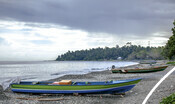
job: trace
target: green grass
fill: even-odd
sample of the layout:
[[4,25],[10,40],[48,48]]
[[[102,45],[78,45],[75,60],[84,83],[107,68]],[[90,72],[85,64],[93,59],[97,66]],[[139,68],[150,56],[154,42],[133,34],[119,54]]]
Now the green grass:
[[175,61],[171,62],[167,62],[167,64],[170,64],[175,65]]
[[164,97],[160,103],[161,104],[175,104],[175,93],[173,94],[172,94],[169,96],[165,98]]

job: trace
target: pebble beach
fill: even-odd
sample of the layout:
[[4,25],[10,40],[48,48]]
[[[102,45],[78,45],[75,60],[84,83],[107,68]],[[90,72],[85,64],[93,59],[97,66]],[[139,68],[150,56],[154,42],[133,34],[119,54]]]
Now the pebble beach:
[[[100,94],[75,95],[50,95],[46,94],[40,95],[24,94],[18,93],[14,93],[10,91],[10,87],[7,91],[3,91],[1,86],[0,88],[0,104],[141,104],[149,92],[154,86],[167,72],[171,70],[175,66],[169,66],[163,71],[151,73],[140,73],[128,74],[112,73],[111,70],[107,70],[98,72],[92,72],[87,74],[77,75],[67,75],[54,79],[48,81],[52,81],[66,80],[79,81],[102,81],[115,80],[119,80],[137,78],[143,78],[134,88],[129,91],[124,95],[116,95],[104,94],[98,95]],[[147,104],[159,104],[162,98],[166,97],[175,92],[175,85],[174,81],[175,77],[175,72],[174,72],[167,78],[162,83],[156,90],[148,100]],[[40,97],[48,99],[57,99],[57,101],[38,101],[37,98],[42,98]],[[18,98],[31,98],[30,100],[20,99]]]

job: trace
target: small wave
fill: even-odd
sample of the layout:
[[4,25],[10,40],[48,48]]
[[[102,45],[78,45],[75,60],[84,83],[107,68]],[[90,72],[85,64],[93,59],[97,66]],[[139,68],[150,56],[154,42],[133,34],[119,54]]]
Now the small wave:
[[51,76],[57,75],[61,75],[61,73],[55,73],[51,74]]
[[75,74],[73,75],[78,74],[85,74],[91,72],[89,70],[85,70],[83,71],[68,71],[56,73],[51,74],[51,76],[59,76],[57,75],[62,76],[64,75]]
[[93,68],[90,70],[103,70],[105,68]]

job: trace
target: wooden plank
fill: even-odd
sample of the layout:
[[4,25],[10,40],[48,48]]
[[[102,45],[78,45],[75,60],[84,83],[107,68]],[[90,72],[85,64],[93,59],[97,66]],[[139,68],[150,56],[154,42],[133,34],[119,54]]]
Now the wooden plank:
[[19,97],[15,99],[28,100],[32,100],[45,101],[55,101],[64,100],[68,100],[64,98],[39,98],[41,97],[37,98],[23,98]]

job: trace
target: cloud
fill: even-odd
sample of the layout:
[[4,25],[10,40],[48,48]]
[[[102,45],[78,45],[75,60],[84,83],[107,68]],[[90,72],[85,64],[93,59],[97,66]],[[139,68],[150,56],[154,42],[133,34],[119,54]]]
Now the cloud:
[[67,1],[63,0],[34,0],[27,1],[21,0],[12,0],[14,1],[0,0],[0,19],[9,19],[27,22],[46,23],[50,23],[69,27],[73,29],[79,29],[93,33],[107,33],[120,36],[122,35],[129,36],[130,34],[135,35],[140,37],[143,36],[151,36],[150,34],[160,31],[170,32],[171,25],[174,18],[175,10],[175,1],[171,0],[166,0],[166,2],[163,0],[123,0],[125,1],[117,0],[110,0],[110,2],[107,0],[102,0],[98,1],[94,0],[71,0]]
[[[97,38],[90,37],[89,33],[86,32],[81,30],[71,30],[68,28],[57,25],[48,24],[46,25],[50,28],[32,26],[36,24],[29,23],[32,25],[24,25],[27,23],[19,22],[20,23],[16,22],[11,21],[11,22],[6,21],[2,21],[1,23],[0,21],[1,30],[6,30],[8,31],[4,31],[0,34],[0,46],[1,52],[0,56],[1,58],[0,60],[51,60],[55,60],[58,55],[68,51],[69,50],[73,51],[78,50],[92,48],[98,47],[102,47],[106,44],[105,43],[110,39],[105,37],[101,36],[101,38],[95,37]],[[7,45],[1,43],[5,43],[5,41],[9,43],[11,43]],[[36,25],[40,25],[39,23]],[[6,26],[10,24],[8,27]]]
[[1,37],[0,38],[0,46],[7,46],[11,44],[5,39]]
[[[113,47],[117,44],[121,46],[126,44],[127,41],[132,42],[132,44],[147,46],[148,41],[150,41],[151,45],[152,46],[156,46],[165,45],[161,43],[163,43],[168,39],[164,37],[167,34],[163,32],[161,34],[160,32],[152,34],[153,37],[142,38],[132,35],[127,38],[116,35],[105,33],[89,33],[85,31],[79,30],[73,30],[69,28],[51,24],[44,24],[38,23],[37,24],[28,23],[31,24],[30,26],[23,22],[4,21],[0,23],[1,30],[7,30],[0,33],[0,47],[1,51],[0,58],[1,62],[3,60],[52,60],[56,59],[57,56],[68,51],[68,50],[73,51],[77,50],[93,48],[109,46],[107,47]],[[45,27],[38,27],[36,26],[39,25],[43,26]],[[47,29],[46,27],[43,25],[47,25]]]
[[175,11],[175,0],[109,0],[44,0],[0,0],[0,46],[1,52],[0,57],[6,59],[8,55],[8,59],[15,59],[15,57],[22,60],[54,59],[56,58],[58,54],[61,54],[69,50],[73,51],[76,50],[93,48],[100,47],[106,47],[104,46],[112,47],[117,44],[121,46],[128,42],[132,42],[132,44],[147,46],[149,40],[152,46],[163,46],[167,40],[172,34],[170,29],[173,27],[173,23]]
[[31,40],[32,43],[37,44],[52,44],[52,41],[46,40]]
[[0,37],[0,44],[4,42],[4,39]]

